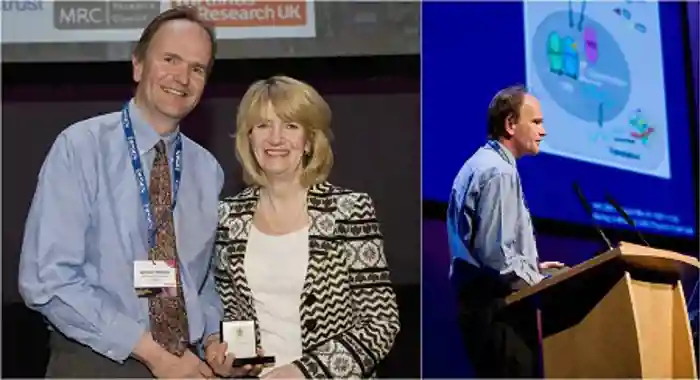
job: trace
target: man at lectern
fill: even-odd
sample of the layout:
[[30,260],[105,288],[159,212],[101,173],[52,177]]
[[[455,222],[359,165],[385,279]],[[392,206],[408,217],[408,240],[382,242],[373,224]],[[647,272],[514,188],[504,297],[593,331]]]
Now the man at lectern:
[[503,321],[499,311],[505,297],[523,287],[535,284],[545,278],[544,271],[562,268],[564,264],[557,262],[539,262],[530,214],[525,201],[516,162],[520,157],[538,154],[540,141],[546,136],[539,101],[522,86],[513,86],[502,90],[495,95],[488,108],[488,141],[467,160],[455,178],[450,197],[447,216],[448,236],[452,259],[450,278],[455,288],[459,306],[459,322],[476,377],[537,377],[537,359],[508,324]]

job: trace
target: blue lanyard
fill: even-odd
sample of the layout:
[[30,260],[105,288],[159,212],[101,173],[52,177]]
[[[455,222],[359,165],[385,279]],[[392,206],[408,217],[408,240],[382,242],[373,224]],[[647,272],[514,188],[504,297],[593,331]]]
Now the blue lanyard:
[[[132,165],[139,188],[140,195],[142,206],[148,226],[148,232],[150,249],[155,247],[155,238],[157,230],[151,209],[149,192],[144,173],[143,168],[132,125],[127,103],[122,110],[121,115],[122,123],[131,158]],[[181,178],[182,164],[182,140],[179,132],[176,137],[173,165],[173,181],[172,210],[174,210],[176,203],[177,195]]]
[[[504,152],[502,147],[497,141],[493,140],[488,140],[487,145],[492,149],[505,161],[509,164],[513,166],[514,165],[509,156]],[[520,190],[522,195],[523,203],[529,214],[529,209],[525,200],[524,193],[523,195],[522,190]],[[516,176],[519,183],[520,183],[520,179],[519,175],[516,169]],[[533,229],[533,235],[534,233],[534,226],[530,223]]]
[[505,161],[511,165],[513,165],[510,158],[508,156],[503,150],[498,142],[494,140],[488,140],[487,145],[492,149]]

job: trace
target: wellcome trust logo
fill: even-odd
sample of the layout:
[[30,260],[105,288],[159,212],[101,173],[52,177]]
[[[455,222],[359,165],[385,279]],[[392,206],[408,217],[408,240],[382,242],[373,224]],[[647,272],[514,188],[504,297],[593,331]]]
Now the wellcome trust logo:
[[2,5],[2,12],[26,12],[43,11],[44,9],[43,2],[40,0],[0,0],[0,2]]
[[173,0],[170,5],[174,6],[187,5],[194,6],[199,9],[201,17],[211,22],[217,27],[244,27],[267,26],[303,26],[307,24],[307,0],[285,1],[226,0]]

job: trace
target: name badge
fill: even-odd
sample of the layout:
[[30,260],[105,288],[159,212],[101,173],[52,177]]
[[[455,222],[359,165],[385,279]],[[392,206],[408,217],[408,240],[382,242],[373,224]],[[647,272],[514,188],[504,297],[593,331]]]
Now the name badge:
[[235,358],[252,358],[257,356],[254,321],[229,321],[227,322],[221,322],[221,340],[227,344],[227,354],[233,354]]
[[164,289],[177,288],[177,267],[175,259],[166,261],[160,260],[141,260],[134,262],[134,287],[140,296],[146,296],[161,293]]

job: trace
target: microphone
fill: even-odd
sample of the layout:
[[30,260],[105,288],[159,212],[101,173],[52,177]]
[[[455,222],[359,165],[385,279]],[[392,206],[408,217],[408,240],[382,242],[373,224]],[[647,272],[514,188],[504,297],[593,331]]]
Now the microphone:
[[[698,290],[698,288],[700,284],[700,280],[699,278],[696,282],[696,283],[692,292],[691,293],[690,297],[688,297],[688,303],[690,304],[692,301],[693,300],[698,298],[694,298],[694,297]],[[695,311],[696,314],[700,313],[698,312],[700,311]],[[699,306],[700,308],[700,305]]]
[[573,184],[573,188],[576,193],[579,200],[584,209],[591,219],[593,226],[598,233],[602,238],[610,250],[614,249],[613,248],[612,244],[603,231],[598,225],[593,217],[593,210],[590,204],[584,195],[578,183],[574,182]]
[[623,217],[627,224],[631,226],[634,231],[643,243],[650,247],[652,246],[648,243],[645,239],[641,233],[637,228],[635,223],[629,216],[615,199],[610,195],[606,193],[605,197],[608,203],[612,205],[619,214]]

